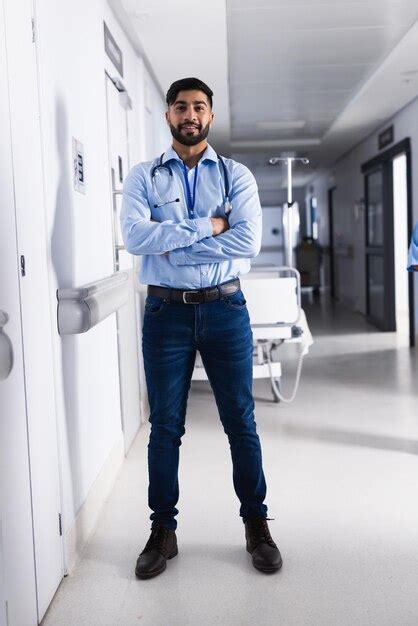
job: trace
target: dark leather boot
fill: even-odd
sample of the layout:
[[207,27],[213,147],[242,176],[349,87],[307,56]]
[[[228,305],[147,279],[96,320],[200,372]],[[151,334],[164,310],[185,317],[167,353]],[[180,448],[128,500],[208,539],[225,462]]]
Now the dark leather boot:
[[152,530],[148,541],[144,549],[139,556],[137,560],[135,572],[136,576],[142,579],[146,579],[156,576],[161,573],[166,569],[166,561],[176,556],[178,553],[177,541],[175,531],[158,525]]
[[252,517],[245,520],[246,549],[252,556],[253,566],[259,570],[267,573],[271,573],[280,569],[282,565],[282,559],[278,549],[270,534],[267,522],[268,518],[258,517]]

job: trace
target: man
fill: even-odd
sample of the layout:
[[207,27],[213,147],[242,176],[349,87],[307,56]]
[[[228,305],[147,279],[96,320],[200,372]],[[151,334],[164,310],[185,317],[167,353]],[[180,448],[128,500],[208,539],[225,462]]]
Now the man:
[[269,532],[264,501],[266,492],[260,443],[256,430],[252,389],[252,337],[248,314],[238,276],[250,270],[250,258],[258,254],[261,243],[261,209],[254,177],[245,166],[217,155],[206,139],[214,118],[212,110],[212,90],[197,78],[186,78],[173,83],[167,93],[166,119],[173,138],[172,144],[160,158],[134,166],[124,184],[121,224],[126,249],[133,254],[143,256],[139,279],[148,286],[143,325],[143,353],[150,408],[151,430],[148,449],[149,487],[148,493],[152,524],[150,537],[136,564],[136,576],[149,579],[165,570],[167,560],[177,555],[176,520],[179,491],[178,477],[179,449],[184,431],[187,398],[197,349],[200,353],[213,390],[223,426],[229,440],[233,466],[233,485],[241,503],[240,514],[245,524],[246,543],[255,567],[264,572],[276,572],[282,565],[280,553]]

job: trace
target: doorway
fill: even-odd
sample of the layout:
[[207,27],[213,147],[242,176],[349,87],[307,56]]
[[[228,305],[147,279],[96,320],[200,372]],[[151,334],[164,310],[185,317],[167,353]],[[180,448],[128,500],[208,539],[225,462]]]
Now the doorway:
[[364,164],[361,169],[364,175],[365,195],[365,233],[366,311],[368,321],[382,331],[396,331],[401,334],[409,335],[409,345],[414,346],[413,284],[411,275],[407,273],[407,252],[409,243],[408,234],[412,228],[411,156],[410,151],[410,140],[407,138]]

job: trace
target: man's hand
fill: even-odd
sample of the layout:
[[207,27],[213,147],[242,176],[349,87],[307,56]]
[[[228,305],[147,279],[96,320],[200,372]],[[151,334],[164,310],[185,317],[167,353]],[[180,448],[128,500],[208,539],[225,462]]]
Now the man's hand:
[[[214,217],[209,219],[211,219],[211,220],[213,232],[213,236],[216,236],[225,232],[230,229],[229,228],[229,224],[227,219],[222,217]],[[170,252],[166,252],[159,254],[162,256],[168,256]],[[151,220],[149,221],[153,221],[155,220]]]
[[229,224],[227,219],[222,217],[212,217],[211,220],[213,231],[213,236],[216,236],[225,232],[229,229]]

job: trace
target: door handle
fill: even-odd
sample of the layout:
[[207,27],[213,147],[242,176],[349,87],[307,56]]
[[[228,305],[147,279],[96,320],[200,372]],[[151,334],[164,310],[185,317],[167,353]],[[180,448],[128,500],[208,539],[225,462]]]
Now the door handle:
[[11,341],[5,332],[4,334],[3,328],[7,323],[9,319],[8,315],[3,311],[0,310],[0,380],[6,379],[9,375],[12,369],[13,365],[13,349]]

